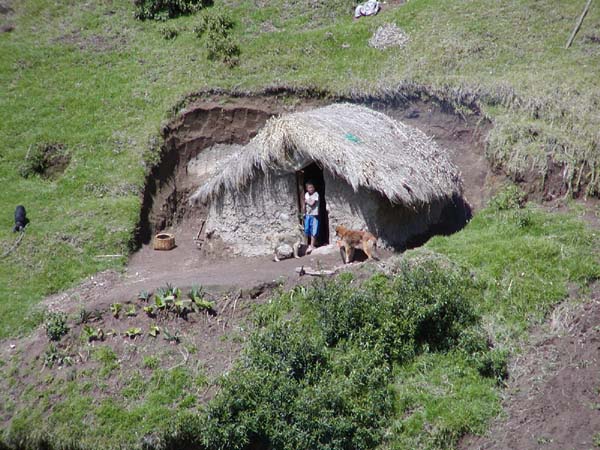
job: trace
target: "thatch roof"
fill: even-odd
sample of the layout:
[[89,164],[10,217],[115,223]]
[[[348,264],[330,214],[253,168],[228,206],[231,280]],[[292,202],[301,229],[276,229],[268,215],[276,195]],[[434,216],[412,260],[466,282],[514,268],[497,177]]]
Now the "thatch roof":
[[226,190],[240,191],[261,171],[266,174],[292,172],[316,161],[323,169],[344,180],[356,191],[361,187],[377,191],[392,202],[414,207],[461,193],[462,183],[459,170],[449,159],[446,153],[434,141],[419,130],[394,120],[383,114],[362,106],[347,104],[334,104],[329,106],[304,112],[293,113],[270,119],[253,140],[222,171],[201,187],[191,198],[192,202],[206,203]]

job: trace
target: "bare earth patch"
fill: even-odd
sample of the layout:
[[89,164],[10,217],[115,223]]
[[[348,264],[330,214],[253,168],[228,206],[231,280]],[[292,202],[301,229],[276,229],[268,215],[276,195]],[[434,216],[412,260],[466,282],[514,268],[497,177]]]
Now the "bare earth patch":
[[583,303],[571,300],[557,306],[546,325],[533,333],[531,343],[524,353],[513,360],[504,403],[504,414],[492,426],[486,436],[480,437],[468,436],[461,442],[460,449],[589,449],[597,446],[600,423],[600,361],[598,357],[600,346],[600,284],[595,283],[588,298]]

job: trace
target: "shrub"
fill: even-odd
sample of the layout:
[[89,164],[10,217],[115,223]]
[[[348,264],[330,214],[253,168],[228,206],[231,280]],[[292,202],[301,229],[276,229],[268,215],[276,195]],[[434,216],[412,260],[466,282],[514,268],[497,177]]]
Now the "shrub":
[[65,314],[61,312],[53,312],[47,314],[45,320],[45,325],[46,333],[48,337],[51,341],[58,341],[68,332],[68,328],[66,322],[67,318]]
[[167,40],[172,40],[174,39],[178,36],[179,32],[177,28],[172,27],[168,26],[165,26],[161,28],[160,32],[164,39]]
[[258,448],[315,449],[374,448],[382,442],[384,432],[394,411],[394,393],[389,387],[395,365],[404,363],[420,352],[450,350],[457,347],[475,355],[470,359],[474,366],[490,369],[490,376],[496,373],[498,358],[488,356],[488,341],[467,299],[471,281],[468,273],[456,272],[430,261],[418,267],[402,266],[396,278],[377,275],[360,285],[349,276],[318,282],[310,289],[297,288],[259,308],[255,324],[259,327],[251,336],[242,356],[233,370],[221,380],[221,389],[207,407],[206,414],[198,417],[183,416],[164,440],[169,448],[193,447],[202,444],[203,448]]
[[194,13],[207,6],[212,5],[212,0],[134,0],[135,12],[135,17],[140,20],[154,19],[155,20],[165,20],[179,16]]
[[50,344],[46,350],[44,356],[44,366],[52,369],[55,365],[60,366],[66,365],[67,366],[71,366],[73,362],[72,357],[67,354],[63,351],[59,350],[54,344]]
[[490,201],[488,206],[490,210],[501,211],[522,208],[526,202],[526,194],[521,189],[514,185],[511,185],[497,193]]
[[219,11],[210,11],[200,16],[200,20],[194,30],[197,36],[204,39],[204,46],[206,50],[208,59],[212,61],[218,60],[232,66],[238,64],[240,51],[237,41],[231,36],[231,32],[235,24],[233,20],[227,13]]

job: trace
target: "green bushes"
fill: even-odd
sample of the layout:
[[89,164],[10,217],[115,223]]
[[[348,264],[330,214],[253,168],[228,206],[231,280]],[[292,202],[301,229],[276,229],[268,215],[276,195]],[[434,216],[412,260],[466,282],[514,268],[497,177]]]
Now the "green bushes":
[[212,5],[212,0],[134,0],[135,12],[135,17],[140,20],[152,19],[157,20],[164,20],[182,15],[190,14],[198,11],[204,7]]
[[52,341],[58,341],[68,332],[68,328],[66,322],[67,317],[64,313],[58,312],[54,312],[52,313],[48,313],[45,319],[45,326],[47,337]]
[[480,327],[467,296],[472,283],[467,273],[450,272],[432,262],[418,267],[403,267],[397,277],[376,276],[361,284],[346,275],[332,281],[322,281],[309,288],[296,288],[260,308],[256,318],[258,326],[237,365],[222,381],[220,392],[207,407],[205,416],[181,418],[166,441],[170,449],[192,444],[208,448],[338,449],[355,448],[374,448],[382,442],[385,430],[394,413],[393,372],[419,354],[452,350],[469,354],[473,369],[482,368],[480,372],[495,376],[495,358],[485,359],[490,352],[487,337]]
[[198,38],[203,39],[203,44],[206,50],[208,59],[212,61],[218,60],[223,62],[230,66],[236,65],[239,61],[240,50],[236,40],[231,36],[231,32],[235,24],[230,15],[224,12],[212,10],[206,12],[201,15],[198,23],[194,30]]

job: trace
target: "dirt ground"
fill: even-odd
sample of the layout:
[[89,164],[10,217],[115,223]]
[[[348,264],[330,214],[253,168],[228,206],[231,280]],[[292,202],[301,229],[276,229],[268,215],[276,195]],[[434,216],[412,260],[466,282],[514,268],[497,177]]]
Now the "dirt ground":
[[566,302],[557,307],[547,324],[534,332],[529,346],[512,361],[510,369],[511,374],[505,394],[503,414],[492,426],[484,437],[469,436],[463,439],[460,448],[486,450],[515,449],[591,449],[600,447],[600,284],[596,283],[583,302],[574,299]]
[[[600,447],[600,282],[596,282],[585,292],[572,291],[567,300],[556,307],[545,324],[532,331],[529,343],[510,363],[509,372],[510,376],[504,394],[503,411],[484,436],[466,435],[460,443],[459,449],[483,450],[526,449],[585,450]],[[545,205],[549,211],[566,211],[575,212],[593,228],[600,230],[600,201],[589,199],[569,206],[559,200]]]

